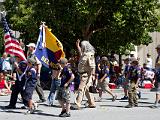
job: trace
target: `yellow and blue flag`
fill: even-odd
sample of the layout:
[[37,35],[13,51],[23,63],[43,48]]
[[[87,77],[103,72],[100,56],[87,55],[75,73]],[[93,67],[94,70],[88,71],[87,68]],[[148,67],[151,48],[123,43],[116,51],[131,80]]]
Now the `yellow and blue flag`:
[[63,46],[61,42],[56,38],[48,28],[49,27],[47,27],[43,25],[42,26],[41,24],[40,31],[36,47],[35,54],[36,56],[45,67],[50,68],[55,68],[58,66],[56,65],[60,59],[61,58],[65,57],[65,54],[63,50]]

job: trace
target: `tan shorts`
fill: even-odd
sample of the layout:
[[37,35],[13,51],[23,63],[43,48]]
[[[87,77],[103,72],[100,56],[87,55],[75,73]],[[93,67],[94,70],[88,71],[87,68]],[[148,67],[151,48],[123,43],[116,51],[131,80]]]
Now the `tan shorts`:
[[70,92],[69,88],[65,89],[60,87],[59,89],[58,87],[56,98],[56,100],[62,101],[68,103],[70,103]]
[[105,79],[103,82],[98,82],[97,88],[99,89],[103,89],[101,90],[105,92],[106,90],[107,92],[107,90],[109,87],[109,78],[108,77],[106,78]]

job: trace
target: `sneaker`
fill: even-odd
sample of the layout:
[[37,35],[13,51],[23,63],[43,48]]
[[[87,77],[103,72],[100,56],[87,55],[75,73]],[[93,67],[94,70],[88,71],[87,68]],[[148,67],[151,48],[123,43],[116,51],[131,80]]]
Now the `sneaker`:
[[37,103],[33,103],[33,104],[34,109],[33,107],[34,111],[38,109],[38,104]]
[[125,97],[121,98],[121,100],[128,100],[128,96],[123,96]]
[[58,116],[61,117],[70,117],[71,115],[72,114],[66,112],[60,115]]
[[112,100],[113,102],[117,99],[117,95],[113,96]]
[[61,111],[61,113],[59,115],[60,118],[65,112],[66,114],[66,110],[65,110]]
[[46,101],[45,99],[40,100],[42,99],[39,100],[35,102],[38,103],[42,103]]
[[97,102],[98,102],[102,101],[102,97],[98,97]]
[[126,107],[125,105],[125,108],[132,108],[134,106],[130,104],[129,103]]
[[34,112],[34,110],[33,109],[29,109],[26,113],[27,114],[33,114]]
[[4,109],[16,109],[16,107],[14,106],[7,105],[9,106],[5,106]]

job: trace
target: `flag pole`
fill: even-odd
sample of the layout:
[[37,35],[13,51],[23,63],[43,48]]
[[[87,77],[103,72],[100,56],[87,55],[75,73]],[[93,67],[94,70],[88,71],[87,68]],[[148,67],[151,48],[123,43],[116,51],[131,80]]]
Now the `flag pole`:
[[42,42],[43,40],[42,44],[44,48],[46,46],[45,39],[45,26],[46,28],[45,23],[47,22],[43,22],[41,21],[42,27],[42,31],[43,37],[42,40],[43,38]]

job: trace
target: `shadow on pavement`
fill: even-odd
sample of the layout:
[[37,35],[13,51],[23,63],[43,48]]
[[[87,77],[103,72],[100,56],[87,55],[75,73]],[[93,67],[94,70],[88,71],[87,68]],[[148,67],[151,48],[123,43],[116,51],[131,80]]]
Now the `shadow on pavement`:
[[[11,113],[15,113],[27,115],[33,115],[31,114],[26,114],[26,110],[25,112],[20,111],[16,111],[17,109],[12,110],[10,109],[1,109],[1,106],[0,109],[4,111],[0,111],[2,112]],[[32,114],[37,115],[48,116],[55,117],[59,117],[59,115],[56,115],[45,113],[44,112],[40,110],[37,110]]]

